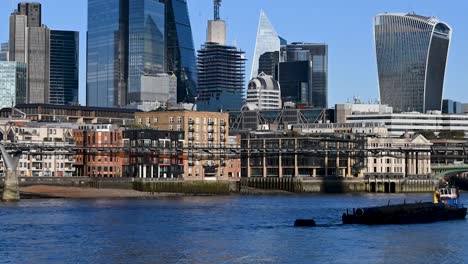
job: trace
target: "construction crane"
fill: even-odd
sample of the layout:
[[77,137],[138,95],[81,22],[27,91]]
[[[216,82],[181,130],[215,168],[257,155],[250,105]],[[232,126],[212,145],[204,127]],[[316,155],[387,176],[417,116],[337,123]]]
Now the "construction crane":
[[214,20],[220,20],[220,11],[221,1],[223,0],[214,0]]

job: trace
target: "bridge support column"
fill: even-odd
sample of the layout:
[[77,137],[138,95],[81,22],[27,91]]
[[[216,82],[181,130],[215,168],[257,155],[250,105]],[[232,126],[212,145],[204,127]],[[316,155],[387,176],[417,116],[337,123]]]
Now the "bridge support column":
[[6,150],[4,146],[0,144],[0,150],[4,161],[4,165],[6,168],[6,172],[3,189],[2,201],[7,202],[12,202],[21,200],[20,199],[19,186],[19,181],[17,171],[17,169],[21,153],[20,151],[16,151],[10,155]]
[[7,202],[12,202],[19,201],[20,199],[19,186],[19,182],[17,172],[16,170],[7,169],[6,171],[6,175],[4,183],[2,199],[2,201]]

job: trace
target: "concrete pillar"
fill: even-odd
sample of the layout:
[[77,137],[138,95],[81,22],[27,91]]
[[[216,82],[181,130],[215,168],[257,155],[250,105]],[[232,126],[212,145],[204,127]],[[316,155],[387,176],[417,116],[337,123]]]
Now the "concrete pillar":
[[16,170],[6,169],[6,175],[4,183],[4,188],[2,197],[2,201],[6,202],[10,202],[19,201],[20,199],[19,186],[19,182],[17,172]]
[[142,166],[140,165],[138,165],[139,170],[138,177],[138,178],[142,178],[142,174],[143,176],[142,171]]
[[[340,168],[339,159],[339,155],[337,152],[335,164],[336,171],[335,169],[336,176],[340,176]],[[344,173],[343,176],[345,176]]]
[[150,171],[151,174],[151,178],[154,178],[154,165],[150,165],[150,167],[151,173]]
[[294,160],[294,164],[295,170],[294,177],[298,177],[299,175],[298,160],[298,156],[297,143],[298,145],[297,139],[295,139],[295,143]]
[[313,177],[317,177],[317,169],[315,168],[313,168]]
[[145,165],[141,166],[143,167],[143,178],[147,178],[146,171],[147,173],[147,166]]
[[325,155],[324,159],[325,171],[325,175],[323,176],[328,176],[328,152],[326,152]]
[[[282,156],[280,152],[279,151],[278,160],[279,158],[278,162],[279,174],[279,178],[283,178],[283,174],[282,161]],[[281,140],[280,142],[280,147],[281,145]],[[278,150],[281,151],[281,148]]]
[[351,177],[351,160],[349,156],[347,159],[347,172],[346,176],[349,177]]

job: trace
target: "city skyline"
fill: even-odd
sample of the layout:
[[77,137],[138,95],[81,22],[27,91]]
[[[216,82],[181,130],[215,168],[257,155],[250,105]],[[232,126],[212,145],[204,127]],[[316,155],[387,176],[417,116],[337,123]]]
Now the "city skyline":
[[[357,4],[338,1],[311,4],[304,0],[297,0],[297,5],[291,5],[285,13],[280,4],[262,0],[248,5],[248,9],[237,1],[223,1],[221,17],[227,21],[228,33],[228,44],[236,43],[239,48],[246,52],[247,63],[246,70],[251,69],[259,13],[260,9],[264,9],[280,35],[291,42],[321,42],[329,44],[329,69],[330,73],[329,88],[329,105],[341,102],[351,101],[354,96],[360,96],[363,101],[378,99],[378,86],[377,71],[372,30],[372,20],[376,14],[388,12],[415,12],[420,15],[433,16],[450,24],[454,31],[454,35],[447,70],[444,98],[455,98],[460,101],[468,101],[468,93],[459,92],[468,84],[468,77],[465,73],[468,69],[468,63],[463,59],[468,53],[468,49],[464,47],[468,40],[468,30],[465,26],[468,20],[462,13],[463,8],[453,8],[437,5],[437,1],[415,1],[410,4],[403,0],[374,2],[375,1],[361,1]],[[42,0],[43,12],[42,19],[44,24],[51,28],[74,30],[80,31],[80,103],[85,104],[85,74],[86,34],[87,2],[60,4],[51,0]],[[206,38],[206,21],[212,18],[212,1],[208,0],[188,1],[190,18],[192,25],[195,49],[199,49]],[[8,38],[8,18],[13,8],[0,9],[0,17],[5,22],[0,25],[0,42],[6,42]],[[305,16],[311,8],[317,11],[314,16]],[[355,30],[343,30],[343,23]],[[454,3],[454,5],[464,7],[466,3]],[[309,8],[296,8],[300,6]],[[366,75],[362,76],[363,71]]]

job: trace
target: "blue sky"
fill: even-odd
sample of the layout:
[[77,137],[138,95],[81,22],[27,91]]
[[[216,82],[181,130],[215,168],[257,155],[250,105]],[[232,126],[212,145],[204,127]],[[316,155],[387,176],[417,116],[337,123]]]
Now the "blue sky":
[[[279,34],[290,42],[326,42],[329,46],[329,105],[350,100],[358,94],[363,101],[373,100],[378,97],[377,77],[372,28],[372,20],[374,15],[385,12],[414,12],[421,15],[434,16],[450,24],[454,30],[446,78],[444,97],[468,103],[468,17],[466,13],[468,2],[464,0],[443,1],[439,0],[328,0],[324,1],[296,0],[283,1],[273,0],[223,0],[221,15],[228,23],[228,40],[230,44],[237,43],[238,47],[245,51],[248,61],[245,74],[249,76],[254,48],[259,12],[263,8]],[[87,7],[87,0],[72,1],[68,0],[35,0],[43,4],[43,23],[52,29],[75,30],[80,31],[80,103],[85,104],[85,84]],[[206,20],[213,18],[212,0],[188,0],[195,45],[197,50],[206,39]],[[8,18],[14,3],[10,0],[0,0],[4,4],[0,4],[0,41],[5,42],[8,38]]]

